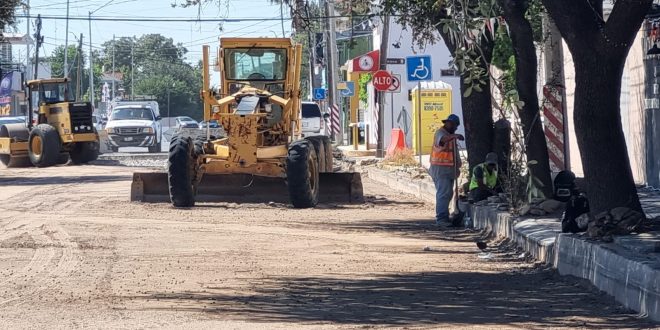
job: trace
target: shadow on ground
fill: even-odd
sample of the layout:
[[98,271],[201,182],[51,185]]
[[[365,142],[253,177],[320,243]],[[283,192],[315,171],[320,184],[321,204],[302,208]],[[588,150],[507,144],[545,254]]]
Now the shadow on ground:
[[368,219],[370,220],[353,221],[349,223],[330,223],[327,225],[343,230],[357,231],[364,232],[382,232],[404,237],[409,238],[425,240],[439,240],[465,242],[473,242],[475,238],[474,232],[459,228],[450,227],[448,223],[440,226],[436,225],[434,220],[429,219],[417,220],[388,219],[380,220]]
[[65,184],[88,183],[109,182],[131,180],[131,175],[96,175],[94,176],[60,176],[38,177],[16,176],[0,177],[0,185],[14,185],[19,186],[56,185]]
[[203,312],[224,317],[247,319],[253,322],[311,322],[326,321],[338,324],[407,325],[426,325],[444,323],[470,325],[514,325],[518,323],[538,323],[548,327],[559,326],[623,328],[646,328],[648,324],[616,306],[610,297],[591,291],[579,283],[560,279],[551,271],[536,271],[526,274],[443,272],[374,275],[368,274],[362,279],[330,277],[287,277],[259,280],[254,291],[228,295],[226,288],[206,285],[204,292],[152,293],[143,296],[129,297],[137,300],[144,309],[169,309]]

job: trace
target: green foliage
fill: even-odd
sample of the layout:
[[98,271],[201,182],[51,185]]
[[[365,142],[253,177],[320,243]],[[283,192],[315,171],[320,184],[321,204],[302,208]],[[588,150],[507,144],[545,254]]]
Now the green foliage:
[[504,72],[504,74],[502,78],[505,91],[510,91],[516,89],[516,68],[514,52],[511,40],[506,30],[503,26],[500,26],[497,31],[491,64]]
[[367,85],[372,79],[372,75],[369,73],[364,73],[366,74],[361,74],[358,82],[359,90],[359,98],[360,102],[365,103],[369,102],[368,101]]
[[26,5],[20,0],[3,0],[0,6],[0,29],[4,29],[9,26],[13,25],[15,20],[14,18],[15,10],[17,7]]
[[[83,49],[81,54],[78,53],[78,49],[76,45],[69,45],[67,52],[68,75],[72,90],[75,97],[76,84],[78,77],[78,72],[77,70],[79,63],[82,67],[82,75],[81,86],[83,92],[80,99],[87,99],[86,92],[89,86],[89,69],[85,67],[87,56]],[[49,61],[51,66],[51,72],[53,77],[64,77],[64,54],[65,46],[61,45],[54,49],[50,58],[48,59],[44,59],[44,61]]]
[[542,0],[528,0],[528,8],[525,16],[532,26],[534,38],[534,42],[543,42],[543,16],[545,12],[545,9],[541,1]]
[[[135,88],[132,94],[155,96],[164,116],[167,114],[168,98],[169,93],[170,116],[186,115],[198,119],[202,118],[202,106],[199,94],[201,87],[201,65],[194,66],[186,62],[185,56],[187,49],[179,44],[175,44],[172,39],[158,34],[148,34],[138,37],[124,37],[109,41],[103,44],[105,56],[101,60],[99,64],[104,66],[106,71],[110,72],[112,67],[112,56],[114,48],[116,70],[123,73],[123,84],[127,94],[131,95],[131,88]],[[135,80],[134,85],[131,80],[133,75]]]

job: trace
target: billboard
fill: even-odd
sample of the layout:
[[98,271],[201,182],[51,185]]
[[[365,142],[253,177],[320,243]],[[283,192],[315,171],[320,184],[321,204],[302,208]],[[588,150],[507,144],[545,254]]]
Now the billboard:
[[0,82],[0,116],[9,116],[11,113],[12,93],[12,89],[13,71],[3,76]]

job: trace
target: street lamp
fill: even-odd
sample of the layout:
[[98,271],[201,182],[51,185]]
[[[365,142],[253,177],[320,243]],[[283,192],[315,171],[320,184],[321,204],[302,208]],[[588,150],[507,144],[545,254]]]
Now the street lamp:
[[[89,98],[93,109],[95,104],[94,96],[94,80],[93,63],[92,40],[91,17],[94,13],[107,6],[111,4],[114,0],[110,0],[100,7],[93,11],[88,11],[89,35],[89,76],[90,96]],[[114,71],[113,73],[113,82],[114,80]],[[114,90],[113,95],[114,97]]]

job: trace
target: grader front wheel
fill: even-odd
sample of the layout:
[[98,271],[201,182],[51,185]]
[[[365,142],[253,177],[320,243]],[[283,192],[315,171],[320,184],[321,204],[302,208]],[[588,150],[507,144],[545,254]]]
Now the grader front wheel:
[[310,141],[305,140],[301,140],[290,145],[287,160],[287,181],[290,199],[291,202],[295,208],[310,208],[316,206],[318,202],[319,190],[319,164],[314,146]]
[[176,135],[172,137],[170,144],[168,163],[168,182],[170,199],[174,207],[186,208],[195,206],[195,161],[196,159],[193,141],[188,137]]

